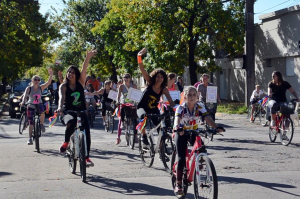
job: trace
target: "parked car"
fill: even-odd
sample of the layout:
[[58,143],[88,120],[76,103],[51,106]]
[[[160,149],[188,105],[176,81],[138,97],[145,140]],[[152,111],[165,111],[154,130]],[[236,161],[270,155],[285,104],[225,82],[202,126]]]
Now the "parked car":
[[[22,99],[21,98],[22,95],[25,91],[26,87],[30,84],[31,80],[29,79],[24,79],[22,80],[18,80],[14,82],[11,88],[11,92],[9,93],[8,98],[9,114],[11,118],[16,118],[17,113],[21,113],[20,107],[19,105]],[[51,115],[53,114],[52,109],[52,103],[51,103],[53,100],[51,94],[48,89],[44,89],[42,93],[42,100],[44,105],[46,103],[44,102],[50,101],[49,112],[47,115]],[[42,80],[41,83],[42,84],[43,84]]]

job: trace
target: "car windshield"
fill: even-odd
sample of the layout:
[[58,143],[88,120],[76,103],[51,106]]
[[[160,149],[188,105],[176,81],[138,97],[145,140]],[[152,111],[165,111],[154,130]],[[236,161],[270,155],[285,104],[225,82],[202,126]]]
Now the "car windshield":
[[30,81],[23,80],[25,81],[18,81],[14,83],[13,87],[13,91],[16,92],[24,92],[27,86],[29,85]]

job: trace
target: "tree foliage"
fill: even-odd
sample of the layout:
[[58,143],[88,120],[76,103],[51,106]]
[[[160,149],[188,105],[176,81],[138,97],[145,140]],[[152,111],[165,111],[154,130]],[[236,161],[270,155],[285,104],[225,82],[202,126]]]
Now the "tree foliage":
[[0,72],[0,79],[6,78],[13,80],[24,75],[25,71],[32,67],[42,66],[43,58],[48,57],[46,43],[55,38],[58,37],[58,33],[47,19],[48,16],[42,16],[39,12],[39,5],[32,0],[2,0],[0,3]]

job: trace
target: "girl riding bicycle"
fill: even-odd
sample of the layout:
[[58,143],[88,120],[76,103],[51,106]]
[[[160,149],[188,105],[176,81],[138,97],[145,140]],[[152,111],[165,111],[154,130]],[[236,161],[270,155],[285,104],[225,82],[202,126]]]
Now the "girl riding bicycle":
[[185,166],[186,162],[186,158],[187,142],[194,143],[196,137],[189,137],[184,135],[184,130],[189,129],[194,129],[192,130],[198,129],[200,122],[201,118],[204,118],[208,124],[212,127],[216,129],[220,132],[223,128],[217,126],[208,113],[205,108],[204,104],[198,101],[198,97],[196,88],[192,86],[188,86],[184,91],[184,97],[185,103],[184,103],[177,107],[175,114],[174,128],[175,136],[175,140],[177,155],[178,162],[177,171],[177,177],[176,175],[177,183],[174,192],[179,195],[183,193],[182,186],[182,182],[183,170]]
[[[131,75],[127,73],[123,76],[123,84],[121,84],[118,88],[118,95],[117,102],[120,102],[121,104],[130,103],[128,104],[133,104],[133,101],[126,99],[127,97],[128,92],[129,88],[132,88],[137,89],[137,86],[132,83],[131,80]],[[125,113],[125,109],[120,106],[121,116],[119,119],[118,130],[118,137],[116,141],[116,145],[118,145],[121,141],[120,137],[121,135],[121,128],[122,124],[124,121]]]
[[29,139],[27,142],[28,146],[33,144],[32,140],[33,126],[34,115],[35,111],[34,111],[36,107],[35,104],[39,106],[39,111],[41,114],[40,118],[41,130],[43,132],[45,132],[45,128],[43,124],[44,123],[45,113],[44,115],[45,108],[42,102],[41,95],[42,97],[42,91],[48,87],[51,84],[52,80],[53,72],[51,68],[49,68],[48,71],[49,75],[49,79],[48,80],[45,84],[39,85],[41,80],[39,76],[36,75],[32,77],[31,81],[31,85],[26,88],[22,102],[21,101],[20,106],[24,106],[25,102],[29,104],[27,108],[27,113],[29,124]]
[[[96,99],[95,101],[94,96],[89,95],[85,95],[86,105],[87,110],[91,101],[92,103],[94,108],[96,108]],[[88,84],[87,84],[86,88],[85,93],[92,92],[94,92],[94,89],[92,84],[90,83]]]
[[[137,107],[137,114],[139,118],[143,118],[145,114],[160,114],[158,107],[158,103],[162,95],[164,94],[172,107],[176,106],[175,105],[171,97],[167,88],[167,83],[168,79],[165,71],[161,69],[156,69],[149,74],[151,75],[148,74],[144,67],[142,60],[142,55],[146,54],[146,50],[144,47],[137,55],[139,67],[145,80],[147,81],[148,85],[146,89],[144,90],[143,95]],[[143,147],[147,147],[149,144],[146,133],[145,129],[144,127],[141,131],[141,132],[143,136],[142,137]],[[156,126],[160,123],[160,119],[152,117],[151,119],[154,125]]]
[[[86,80],[86,73],[89,62],[91,58],[98,53],[94,50],[87,52],[81,71],[77,67],[73,65],[68,68],[67,73],[63,82],[60,86],[59,91],[59,103],[57,111],[61,115],[64,110],[67,114],[64,114],[61,120],[64,125],[66,125],[65,135],[65,139],[63,143],[60,148],[60,152],[63,153],[65,152],[69,144],[70,138],[74,131],[77,124],[77,115],[72,113],[68,113],[67,112],[68,110],[73,111],[82,111],[86,110],[86,107],[84,93],[84,88]],[[83,120],[82,125],[84,127],[86,135],[87,150],[86,165],[89,166],[94,166],[94,163],[89,159],[89,155],[91,142],[90,133],[90,129],[87,116],[85,113],[82,113]]]

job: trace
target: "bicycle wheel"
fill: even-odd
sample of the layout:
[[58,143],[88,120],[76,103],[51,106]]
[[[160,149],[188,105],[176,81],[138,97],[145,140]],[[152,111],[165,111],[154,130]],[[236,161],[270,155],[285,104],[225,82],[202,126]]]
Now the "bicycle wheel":
[[293,121],[288,117],[284,117],[280,123],[279,128],[280,139],[282,144],[286,146],[287,146],[291,143],[293,136],[294,130],[293,125]]
[[260,107],[259,106],[257,111],[259,112],[257,113],[258,115],[257,114],[259,121],[260,125],[262,122],[262,108]]
[[110,115],[111,119],[110,117],[111,128],[111,132],[113,135],[114,129],[114,117],[111,113]]
[[167,134],[162,138],[160,148],[160,156],[163,164],[165,168],[168,173],[171,173],[171,169],[170,160],[172,155],[175,148],[173,142],[172,143],[172,138],[169,134],[165,133]]
[[[177,165],[176,157],[177,153],[175,148],[172,154],[171,163],[171,167],[170,167],[172,172],[171,173],[172,177],[171,178],[173,189],[174,191],[177,182],[176,178],[176,174],[177,170],[176,171]],[[188,189],[188,183],[186,179],[187,179],[186,169],[184,169],[183,180],[183,185],[182,183],[183,189],[183,193],[182,195],[178,195],[175,193],[174,193],[176,197],[180,199],[184,199],[187,193]]]
[[[72,142],[68,147],[67,152],[69,164],[69,169],[72,174],[75,174],[76,171],[77,161],[74,157],[75,155],[75,148],[73,143],[74,143],[73,139],[74,139],[74,134],[73,136],[72,134],[73,138],[71,137],[71,142]],[[72,146],[72,148],[69,147]]]
[[247,111],[247,119],[250,119],[251,117],[252,111],[252,107],[253,106],[249,105]]
[[148,137],[149,144],[150,144],[148,149],[144,149],[142,145],[141,136],[141,135],[140,133],[139,140],[139,150],[141,158],[142,161],[145,166],[150,167],[153,165],[154,160],[154,156],[155,154],[154,155],[153,143],[151,137]]
[[26,122],[27,116],[25,111],[24,114],[23,112],[20,118],[19,125],[19,134],[22,134],[26,127]]
[[269,129],[269,138],[271,142],[275,142],[277,137],[277,132],[276,128],[270,126]]
[[85,143],[84,136],[82,132],[80,132],[79,135],[80,150],[79,155],[80,171],[81,176],[82,180],[82,182],[86,182],[86,161],[85,150],[86,146],[85,148]]
[[218,197],[218,182],[216,173],[215,168],[210,158],[206,156],[203,156],[197,164],[196,162],[196,166],[199,166],[199,172],[200,182],[198,181],[197,177],[197,173],[195,170],[193,179],[194,183],[194,197],[195,199],[206,198],[217,199]]
[[40,152],[40,148],[39,139],[41,131],[40,126],[40,121],[37,119],[35,119],[34,126],[34,133],[35,149],[36,149],[39,154]]
[[266,106],[263,108],[262,109],[264,113],[262,116],[261,126],[262,125],[263,126],[267,126],[269,122],[268,117],[267,110],[267,106]]
[[108,110],[106,113],[106,120],[105,129],[107,133],[109,131],[110,123],[110,114]]
[[131,118],[131,120],[128,133],[129,137],[129,145],[131,149],[134,149],[136,138],[137,130],[135,128],[137,124],[137,120],[133,118],[132,120]]

